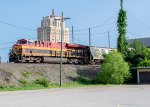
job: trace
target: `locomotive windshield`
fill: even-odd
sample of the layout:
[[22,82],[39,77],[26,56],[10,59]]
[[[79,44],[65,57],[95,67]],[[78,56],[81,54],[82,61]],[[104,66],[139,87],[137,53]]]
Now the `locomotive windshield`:
[[27,44],[27,41],[25,40],[21,40],[17,41],[17,44]]
[[17,43],[17,44],[28,45],[32,45],[33,43],[33,41],[24,39],[20,39],[22,40],[18,40]]

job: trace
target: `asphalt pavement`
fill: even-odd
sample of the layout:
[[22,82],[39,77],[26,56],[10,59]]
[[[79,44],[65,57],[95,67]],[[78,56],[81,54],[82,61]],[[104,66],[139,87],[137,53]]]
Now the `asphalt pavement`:
[[84,88],[75,88],[67,89],[63,88],[53,89],[40,90],[26,91],[5,92],[0,92],[0,107],[150,107],[150,85],[120,85],[116,86],[100,86]]

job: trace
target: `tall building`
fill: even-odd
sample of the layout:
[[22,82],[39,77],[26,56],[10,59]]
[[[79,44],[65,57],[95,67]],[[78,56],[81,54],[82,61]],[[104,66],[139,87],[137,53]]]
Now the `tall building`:
[[[41,21],[41,27],[37,28],[37,33],[39,42],[40,41],[47,41],[57,43],[57,42],[61,42],[61,25],[62,27],[61,23],[62,24],[61,20],[57,20],[62,18],[60,16],[56,16],[54,12],[54,10],[52,10],[52,14],[49,16],[43,17],[43,19]],[[69,27],[68,29],[65,25],[65,21],[64,20],[63,33],[63,42],[68,43],[69,43]]]

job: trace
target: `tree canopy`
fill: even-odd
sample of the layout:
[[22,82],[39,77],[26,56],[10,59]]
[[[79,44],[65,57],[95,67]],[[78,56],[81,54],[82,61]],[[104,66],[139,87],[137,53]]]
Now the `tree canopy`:
[[126,54],[127,44],[126,36],[126,32],[127,28],[126,30],[127,24],[127,19],[126,12],[123,8],[123,0],[121,0],[120,6],[121,8],[118,15],[117,25],[118,29],[119,37],[118,35],[117,46],[118,51],[122,53],[122,54]]
[[150,59],[150,54],[149,56],[150,50],[150,49],[149,49],[143,44],[139,40],[135,40],[135,41],[128,45],[128,48],[126,58],[125,56],[126,61],[130,63],[131,67],[137,67],[141,61],[145,60],[147,62],[146,60]]

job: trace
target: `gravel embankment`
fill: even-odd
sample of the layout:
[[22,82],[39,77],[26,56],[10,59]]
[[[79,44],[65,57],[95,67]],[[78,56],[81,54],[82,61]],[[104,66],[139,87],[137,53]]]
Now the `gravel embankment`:
[[[44,78],[42,77],[49,79],[49,81],[54,82],[59,82],[60,69],[60,65],[58,64],[37,64],[39,63],[35,64],[29,63],[30,64],[24,63],[20,64],[10,63],[1,63],[0,66],[0,86],[5,85],[19,85],[19,81],[26,80],[30,81],[34,80],[38,78]],[[100,67],[95,65],[79,65],[67,64],[63,64],[63,82],[68,82],[73,81],[76,77],[81,76],[87,77],[89,78],[94,77],[99,70]]]

